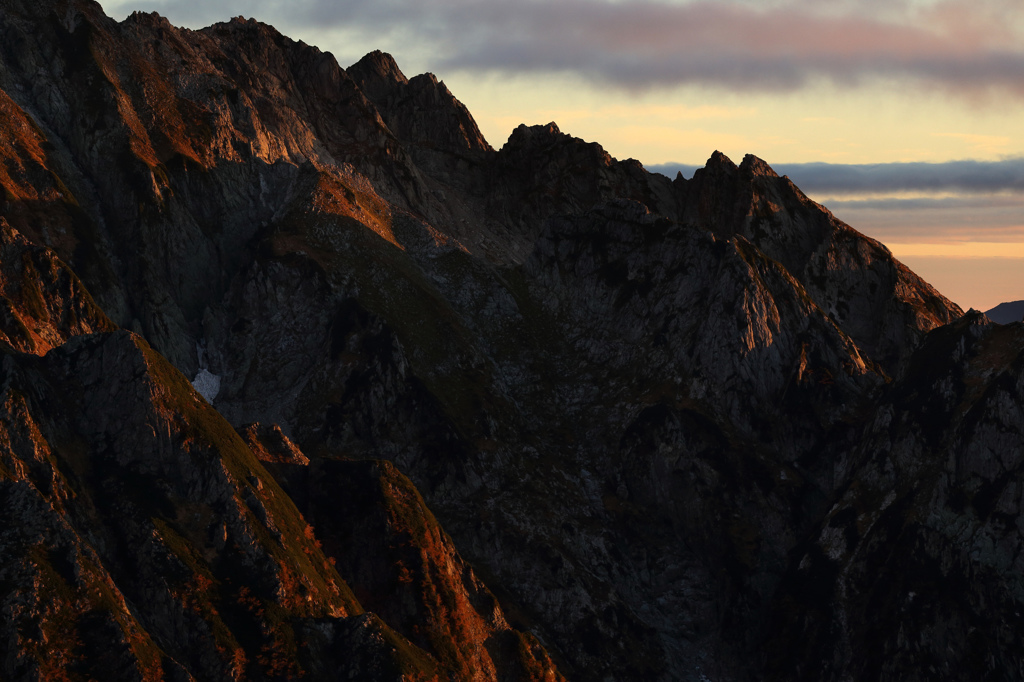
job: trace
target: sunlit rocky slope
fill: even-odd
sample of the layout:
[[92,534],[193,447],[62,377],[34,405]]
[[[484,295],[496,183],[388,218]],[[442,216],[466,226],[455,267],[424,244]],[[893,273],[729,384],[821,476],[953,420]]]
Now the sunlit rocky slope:
[[237,19],[198,31],[179,30],[157,15],[135,14],[118,24],[83,0],[0,0],[0,341],[0,528],[1,679],[374,679],[481,680],[1014,679],[1023,665],[1020,507],[1024,331],[963,312],[893,258],[885,247],[841,222],[755,156],[736,164],[717,152],[691,180],[665,178],[547,125],[518,127],[498,151],[483,138],[466,108],[430,73],[408,79],[389,56],[375,51],[349,67],[256,21]]

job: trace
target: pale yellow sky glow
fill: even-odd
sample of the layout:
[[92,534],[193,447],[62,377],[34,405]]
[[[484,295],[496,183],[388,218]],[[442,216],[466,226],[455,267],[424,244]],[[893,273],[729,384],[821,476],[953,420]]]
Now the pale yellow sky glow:
[[[897,258],[942,293],[966,310],[970,308],[986,311],[1003,302],[1024,299],[1024,258],[974,258],[898,255]],[[1007,296],[1005,292],[1017,292],[1016,297]]]
[[910,243],[890,242],[886,244],[897,258],[916,257],[972,258],[1002,258],[1017,259],[1024,258],[1024,242],[969,242],[947,243]]
[[1024,117],[1019,114],[1020,102],[1011,100],[979,107],[937,91],[880,83],[846,91],[825,83],[812,90],[783,94],[739,94],[698,86],[687,86],[635,94],[611,91],[568,76],[497,77],[457,73],[442,76],[453,93],[467,104],[488,140],[499,148],[518,123],[539,124],[554,120],[564,132],[591,141],[598,141],[616,158],[637,158],[646,164],[677,162],[702,164],[716,148],[737,161],[750,152],[772,163],[818,161],[835,163],[938,162],[962,159],[991,160],[1024,155]]

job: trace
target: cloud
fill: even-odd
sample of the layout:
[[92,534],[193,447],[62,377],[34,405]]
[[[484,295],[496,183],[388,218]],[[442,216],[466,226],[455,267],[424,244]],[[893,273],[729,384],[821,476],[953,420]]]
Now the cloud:
[[906,79],[968,93],[1002,89],[1024,97],[1024,7],[1016,0],[891,0],[818,0],[814,2],[781,2],[634,0],[333,0],[253,1],[144,0],[106,4],[114,11],[146,6],[188,25],[204,24],[241,13],[281,27],[360,30],[413,42],[436,55],[434,69],[514,73],[572,73],[597,82],[634,90],[690,83],[760,91],[793,91],[821,78],[845,86],[871,79]]
[[967,212],[981,209],[1004,214],[1011,225],[1024,225],[1024,195],[977,195],[934,197],[891,198],[851,199],[831,199],[830,205],[837,208],[864,211],[885,211],[926,210],[938,212],[952,213],[960,211]]
[[893,199],[881,201],[841,201],[829,200],[825,204],[837,217],[862,232],[885,242],[953,243],[975,241],[1010,243],[1024,243],[1024,195],[1005,197],[949,197],[941,199]]
[[[806,193],[830,196],[917,193],[933,194],[947,192],[962,194],[990,194],[1004,192],[1024,194],[1024,157],[998,161],[955,161],[940,163],[831,164],[823,163],[775,164],[772,168],[780,175],[786,175]],[[691,177],[698,166],[671,163],[647,166],[648,170],[674,177],[677,172],[682,172],[685,177]],[[918,202],[937,201],[926,199],[913,199]]]

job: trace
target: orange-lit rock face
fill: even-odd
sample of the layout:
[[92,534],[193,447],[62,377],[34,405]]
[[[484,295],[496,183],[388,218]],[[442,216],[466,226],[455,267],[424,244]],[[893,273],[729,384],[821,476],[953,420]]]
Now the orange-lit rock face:
[[563,680],[546,652],[534,639],[510,627],[499,603],[457,551],[412,483],[390,463],[381,461],[341,462],[318,462],[311,467],[295,496],[307,500],[305,510],[341,573],[352,586],[361,603],[430,654],[449,675],[462,680]]
[[0,185],[3,189],[5,202],[16,201],[31,201],[40,199],[40,190],[36,186],[41,185],[44,192],[48,189],[44,179],[47,174],[45,167],[45,154],[42,146],[44,142],[43,136],[33,123],[10,98],[6,93],[0,91],[0,127],[4,132],[4,136],[0,140]]
[[0,217],[0,305],[2,312],[0,319],[0,338],[16,350],[41,355],[62,344],[71,336],[113,330],[114,326],[94,302],[76,275],[47,248],[34,245],[10,226],[4,218]]
[[48,143],[40,127],[4,92],[0,90],[0,128],[4,133],[0,140],[0,209],[8,225],[27,235],[35,242],[48,244],[64,257],[71,254],[78,245],[79,237],[76,233],[76,219],[81,211],[69,189],[49,166],[46,149]]
[[284,464],[304,466],[309,465],[309,460],[282,431],[278,425],[265,426],[257,422],[249,425],[240,430],[240,434],[245,442],[261,462],[273,464]]
[[390,243],[402,249],[393,232],[391,224],[391,208],[368,187],[361,188],[358,192],[346,183],[345,179],[321,174],[312,195],[310,208],[314,214],[325,214],[347,218],[371,230]]

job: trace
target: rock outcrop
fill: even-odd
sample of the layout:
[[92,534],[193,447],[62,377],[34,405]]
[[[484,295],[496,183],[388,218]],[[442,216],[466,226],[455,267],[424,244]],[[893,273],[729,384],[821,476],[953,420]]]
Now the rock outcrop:
[[100,331],[113,331],[116,327],[96,304],[73,271],[59,259],[51,249],[33,243],[9,225],[5,218],[0,217],[0,341],[16,351],[41,355],[61,345],[71,337]]

